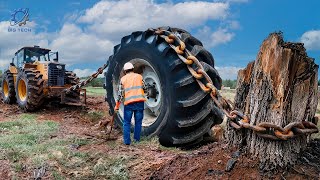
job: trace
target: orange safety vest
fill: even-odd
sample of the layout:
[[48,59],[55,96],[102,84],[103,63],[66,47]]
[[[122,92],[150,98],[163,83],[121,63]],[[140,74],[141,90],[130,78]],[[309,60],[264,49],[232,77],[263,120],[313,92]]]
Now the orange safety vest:
[[124,94],[125,92],[124,99],[125,97],[124,104],[125,105],[127,105],[131,103],[138,102],[142,102],[146,100],[144,96],[143,85],[143,79],[141,75],[136,73],[130,73],[128,74],[127,74],[121,78],[121,83],[124,89]]

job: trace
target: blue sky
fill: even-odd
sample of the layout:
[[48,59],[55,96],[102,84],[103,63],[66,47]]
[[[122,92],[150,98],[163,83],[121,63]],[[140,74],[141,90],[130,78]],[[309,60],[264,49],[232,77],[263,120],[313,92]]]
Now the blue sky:
[[[120,42],[121,37],[131,33],[131,31],[144,30],[150,27],[156,27],[162,25],[176,25],[186,29],[203,42],[213,55],[219,72],[224,79],[235,79],[237,70],[246,66],[248,62],[255,59],[261,43],[271,32],[282,31],[286,40],[291,41],[304,41],[309,56],[315,58],[318,65],[320,58],[320,16],[320,1],[314,0],[304,1],[296,0],[270,0],[266,1],[258,0],[215,0],[207,1],[153,0],[133,0],[99,1],[90,0],[84,1],[65,1],[61,0],[51,1],[30,0],[26,1],[16,0],[1,0],[0,5],[0,69],[6,68],[9,61],[15,51],[23,46],[38,44],[59,52],[62,62],[69,64],[68,68],[75,71],[81,76],[88,75],[105,62],[106,58],[112,53],[113,46]],[[9,23],[12,11],[21,8],[29,8],[30,20],[25,27],[31,28],[33,32],[8,32]]]

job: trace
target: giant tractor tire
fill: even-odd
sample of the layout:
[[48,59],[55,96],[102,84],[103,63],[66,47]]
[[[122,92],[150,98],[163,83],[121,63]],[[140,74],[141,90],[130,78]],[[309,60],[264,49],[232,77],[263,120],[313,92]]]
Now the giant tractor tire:
[[42,78],[43,74],[42,76],[39,71],[31,69],[24,69],[19,72],[16,79],[16,97],[18,105],[25,111],[28,112],[37,110],[43,103],[44,102],[44,98],[43,85],[44,81]]
[[14,79],[13,74],[8,71],[7,71],[3,74],[2,79],[2,98],[4,103],[8,104],[12,104],[16,102],[15,93],[14,83]]
[[[161,144],[167,146],[186,146],[200,142],[209,131],[212,126],[222,122],[223,116],[215,106],[208,93],[204,93],[199,86],[188,70],[186,65],[179,59],[175,51],[169,47],[165,40],[149,31],[143,32],[134,32],[130,35],[123,37],[120,44],[114,47],[114,54],[109,57],[109,65],[106,75],[106,87],[107,95],[106,99],[109,105],[111,114],[115,113],[113,110],[117,96],[117,91],[120,79],[123,75],[122,68],[126,62],[132,62],[135,68],[134,71],[141,74],[143,77],[145,84],[151,86],[148,90],[144,113],[142,135],[158,135]],[[221,79],[214,67],[214,60],[210,52],[204,49],[201,42],[184,30],[173,28],[166,28],[179,34],[181,38],[186,44],[186,48],[194,54],[201,62],[217,88],[221,89]],[[123,104],[119,110],[115,118],[118,125],[122,127],[123,117]]]

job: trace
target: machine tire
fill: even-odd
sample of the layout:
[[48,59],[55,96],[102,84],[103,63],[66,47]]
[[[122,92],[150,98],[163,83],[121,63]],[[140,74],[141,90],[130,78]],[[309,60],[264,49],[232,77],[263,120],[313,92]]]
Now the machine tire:
[[[106,75],[106,88],[107,94],[106,99],[110,108],[110,113],[114,113],[113,109],[115,105],[114,87],[119,81],[120,75],[124,64],[135,58],[140,58],[146,60],[153,67],[160,79],[163,97],[161,102],[160,113],[154,123],[142,129],[142,135],[158,135],[161,144],[167,146],[186,146],[200,142],[205,134],[209,132],[210,128],[214,125],[222,122],[223,118],[223,114],[216,108],[209,94],[203,92],[188,70],[186,65],[179,59],[175,51],[169,47],[167,43],[161,38],[149,31],[142,32],[134,32],[130,35],[123,37],[120,44],[114,47],[114,54],[109,57],[109,66]],[[213,80],[215,86],[219,89],[221,88],[221,79],[214,67],[214,60],[210,52],[204,49],[201,42],[184,30],[166,27],[166,29],[178,33],[186,44],[187,49],[193,53],[201,62],[209,75]],[[118,125],[122,128],[122,118],[118,113],[115,119]]]
[[38,71],[33,69],[24,69],[19,72],[17,76],[16,83],[16,96],[17,102],[20,108],[27,112],[35,111],[36,110],[43,104],[45,96],[43,90],[43,85],[44,81],[42,78],[43,75]]
[[14,83],[14,79],[13,74],[8,71],[7,71],[3,74],[2,79],[2,94],[1,92],[2,98],[4,103],[8,104],[12,104],[16,102],[15,92]]
[[80,80],[79,77],[75,76],[77,75],[71,71],[65,71],[65,84],[75,85],[79,83]]
[[[77,76],[76,75],[74,72],[70,71],[65,71],[65,84],[73,86],[74,85],[78,84],[80,82],[80,78]],[[79,101],[80,99],[80,92],[78,91],[73,91],[69,93],[66,96],[72,99]]]

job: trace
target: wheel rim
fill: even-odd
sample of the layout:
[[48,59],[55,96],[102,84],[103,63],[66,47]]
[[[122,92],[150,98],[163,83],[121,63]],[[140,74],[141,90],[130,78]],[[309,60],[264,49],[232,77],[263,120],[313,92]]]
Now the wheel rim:
[[[129,61],[133,64],[135,68],[135,72],[137,72],[142,75],[145,83],[145,85],[149,87],[146,93],[145,94],[146,99],[145,103],[144,116],[142,123],[142,127],[146,127],[150,126],[155,123],[157,119],[161,112],[162,96],[161,85],[159,77],[151,64],[147,61],[143,59],[136,58]],[[115,100],[116,100],[118,96],[118,92],[117,90],[120,83],[120,77],[118,81],[113,80],[113,95]],[[122,103],[119,109],[119,114],[123,120],[123,117],[124,107]],[[122,74],[119,76],[121,77],[124,75]],[[130,121],[133,122],[134,124],[134,121]]]
[[5,80],[4,79],[3,86],[3,92],[5,97],[8,97],[9,95],[9,86],[7,81]]
[[18,91],[19,97],[21,101],[25,101],[27,98],[27,91],[26,84],[24,80],[20,79],[18,83]]

